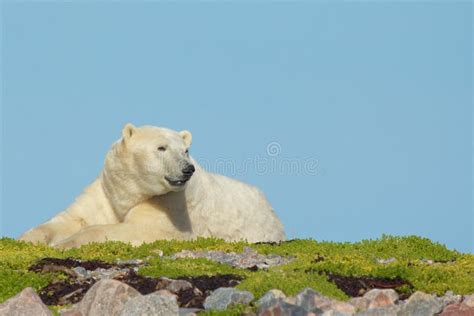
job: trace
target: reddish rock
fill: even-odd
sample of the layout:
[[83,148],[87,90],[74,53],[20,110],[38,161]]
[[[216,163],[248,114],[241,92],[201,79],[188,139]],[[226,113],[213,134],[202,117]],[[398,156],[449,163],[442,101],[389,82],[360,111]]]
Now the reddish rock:
[[379,293],[374,299],[370,301],[368,308],[369,309],[378,308],[387,306],[395,304],[394,303],[394,302],[390,297],[383,293]]
[[368,309],[378,308],[393,305],[398,301],[398,294],[392,289],[372,289],[365,294],[363,297],[369,301]]
[[474,316],[474,307],[471,307],[466,305],[462,303],[458,304],[453,304],[446,306],[440,315],[441,316]]
[[107,315],[112,316],[119,315],[127,302],[134,297],[141,296],[141,294],[133,288],[119,281],[107,279],[108,280],[102,280],[93,285],[86,294],[82,300],[78,303],[77,308],[83,315],[94,316],[100,316]]
[[25,315],[44,316],[52,316],[51,312],[36,293],[35,290],[29,287],[21,291],[20,293],[4,302],[5,303],[0,304],[0,316],[21,316]]
[[329,309],[333,311],[335,315],[352,315],[356,312],[356,308],[350,304],[349,303],[333,300],[331,306],[331,308]]

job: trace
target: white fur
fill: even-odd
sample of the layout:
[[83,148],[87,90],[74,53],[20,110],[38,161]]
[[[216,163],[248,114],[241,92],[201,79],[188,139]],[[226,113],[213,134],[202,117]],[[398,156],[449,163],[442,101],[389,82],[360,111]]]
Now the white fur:
[[[122,132],[122,139],[115,143],[107,155],[102,173],[76,200],[71,206],[47,222],[25,233],[20,239],[35,242],[40,242],[61,247],[73,247],[92,242],[115,240],[130,242],[135,245],[160,239],[193,239],[197,237],[218,237],[229,241],[246,240],[250,242],[267,241],[279,241],[285,239],[283,227],[266,198],[257,188],[224,176],[207,172],[201,168],[197,164],[186,152],[191,143],[192,137],[188,131],[178,132],[162,128],[147,126],[137,128],[127,123]],[[191,163],[197,168],[186,185],[179,187],[171,185],[165,177],[174,179],[182,176],[182,167]]]

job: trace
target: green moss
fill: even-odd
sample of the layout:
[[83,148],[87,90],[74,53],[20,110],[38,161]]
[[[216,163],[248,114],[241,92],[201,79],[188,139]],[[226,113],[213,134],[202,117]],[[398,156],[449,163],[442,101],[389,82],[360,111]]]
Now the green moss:
[[426,292],[440,295],[444,294],[447,290],[451,290],[456,293],[463,294],[474,293],[474,255],[465,254],[461,256],[454,262],[439,264],[428,265],[417,261],[413,263],[413,266],[408,269],[406,273],[407,279],[413,284],[416,289]]
[[51,281],[53,277],[51,274],[41,275],[31,272],[20,271],[16,270],[12,270],[0,269],[0,303],[13,296],[17,294],[27,287],[31,287],[37,290],[47,285]]
[[[165,276],[170,277],[226,274],[236,274],[245,278],[237,287],[252,292],[257,300],[269,289],[277,288],[289,295],[295,294],[305,288],[310,287],[330,297],[347,300],[347,296],[332,283],[327,280],[326,273],[331,273],[348,276],[368,276],[388,278],[401,278],[410,282],[414,288],[406,287],[405,291],[419,290],[440,295],[449,289],[459,294],[474,293],[474,256],[450,250],[444,246],[424,238],[413,236],[403,237],[384,236],[376,240],[365,240],[355,243],[319,242],[311,239],[290,241],[275,245],[261,244],[253,245],[243,242],[229,243],[213,238],[201,238],[195,241],[158,241],[136,247],[119,242],[95,243],[78,248],[64,251],[41,245],[35,245],[6,238],[0,239],[0,302],[14,295],[27,286],[38,289],[47,284],[55,275],[42,275],[26,271],[29,265],[41,258],[46,257],[89,259],[96,259],[113,262],[117,259],[145,259],[149,265],[140,269],[139,274],[156,277]],[[248,245],[263,254],[277,254],[296,257],[291,263],[265,271],[252,272],[244,269],[238,269],[204,259],[178,259],[160,258],[159,251],[163,252],[165,256],[184,250],[220,250],[230,252],[241,252]],[[385,265],[378,263],[376,259],[387,259],[396,258],[394,262]],[[239,315],[241,307],[237,306],[231,312]],[[430,266],[422,260],[428,259],[436,262]],[[203,315],[221,315],[218,313],[207,312]],[[229,315],[229,311],[225,311],[225,315]]]
[[330,297],[344,300],[348,297],[332,283],[328,282],[325,276],[315,275],[293,271],[276,270],[272,270],[267,272],[261,271],[253,273],[252,276],[242,281],[237,287],[238,289],[250,291],[258,299],[270,289],[280,289],[287,295],[295,295],[305,288],[309,287]]

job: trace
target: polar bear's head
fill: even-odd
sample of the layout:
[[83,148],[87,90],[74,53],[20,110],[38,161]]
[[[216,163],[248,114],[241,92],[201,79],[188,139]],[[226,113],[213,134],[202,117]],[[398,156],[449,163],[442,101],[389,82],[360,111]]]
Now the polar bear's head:
[[184,189],[187,183],[191,178],[195,170],[192,160],[189,155],[189,148],[193,137],[189,131],[183,131],[179,132],[164,128],[150,126],[136,127],[131,124],[127,124],[122,131],[122,137],[120,141],[115,144],[112,151],[115,153],[106,159],[106,169],[109,173],[122,174],[121,179],[130,183],[130,187],[143,191],[142,193],[152,196],[157,195],[162,195],[172,191],[180,191]]

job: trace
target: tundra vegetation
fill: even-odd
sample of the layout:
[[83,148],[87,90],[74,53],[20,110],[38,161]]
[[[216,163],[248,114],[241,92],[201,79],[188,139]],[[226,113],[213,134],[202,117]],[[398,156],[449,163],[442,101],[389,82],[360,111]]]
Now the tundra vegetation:
[[[257,300],[270,289],[280,289],[287,295],[295,295],[303,289],[309,287],[329,297],[346,301],[351,297],[338,284],[337,280],[363,277],[390,280],[403,280],[403,285],[397,287],[396,291],[401,295],[409,295],[417,290],[441,296],[449,290],[457,294],[468,294],[474,292],[474,255],[451,250],[428,239],[415,236],[397,237],[385,235],[375,240],[365,240],[353,243],[346,242],[342,243],[311,240],[294,240],[270,244],[251,244],[244,242],[227,242],[217,239],[209,238],[192,241],[157,241],[136,247],[120,242],[94,243],[67,250],[56,249],[49,246],[19,241],[9,238],[0,238],[0,303],[15,295],[28,286],[38,291],[53,281],[67,278],[63,272],[38,273],[29,271],[29,267],[42,258],[73,258],[83,260],[99,260],[107,262],[114,262],[118,260],[141,259],[146,263],[137,271],[139,275],[154,277],[165,277],[174,278],[190,276],[235,275],[243,279],[235,288],[251,292]],[[275,254],[287,257],[295,257],[289,263],[264,269],[243,269],[202,258],[182,258],[174,259],[170,256],[184,250],[216,250],[239,253],[244,251],[247,246],[264,255]],[[248,307],[236,306],[223,314],[239,314]],[[199,315],[219,315],[219,311],[205,311]],[[49,306],[53,310],[58,310],[59,306]]]

